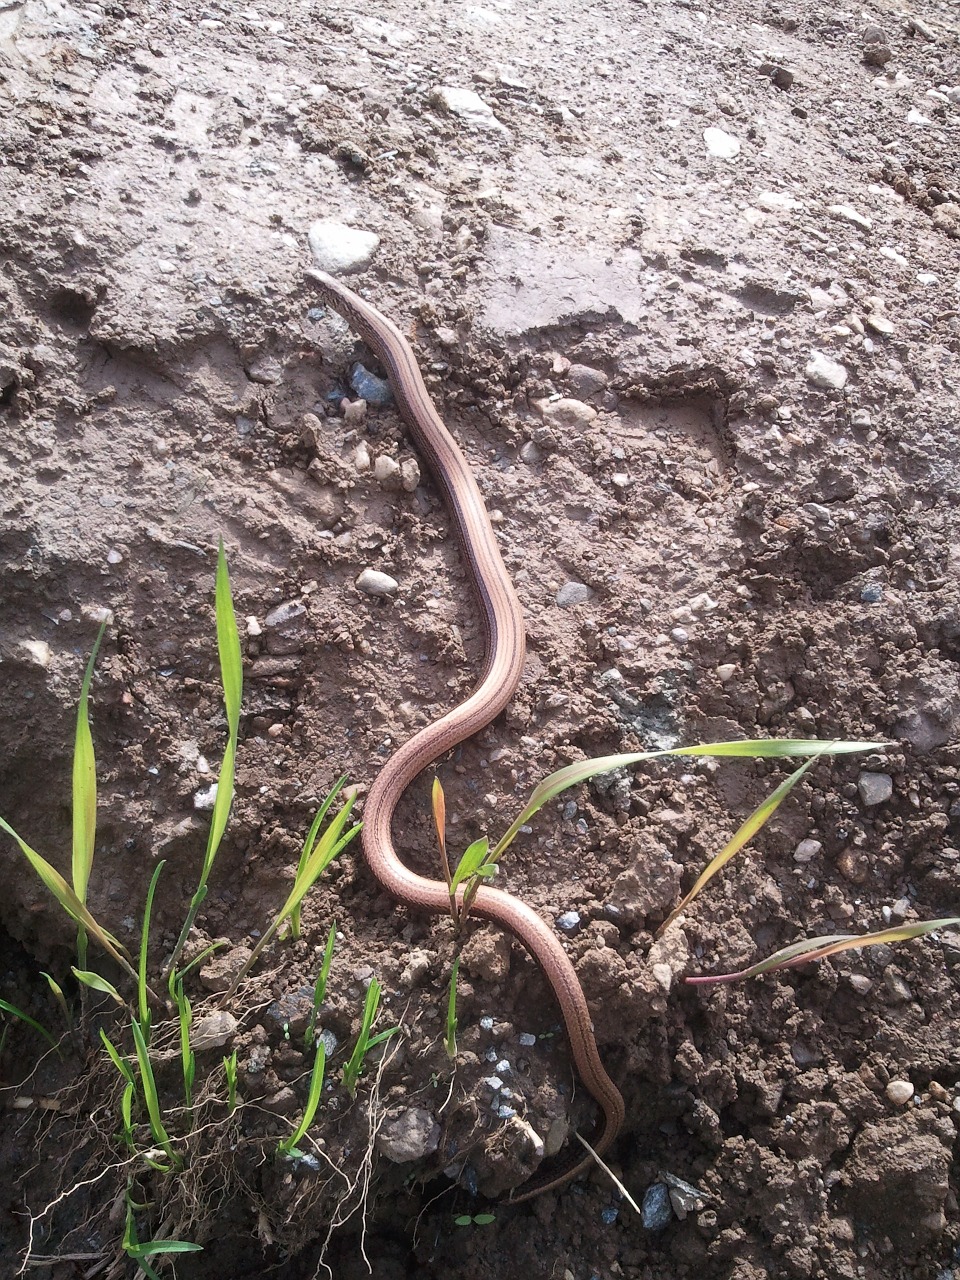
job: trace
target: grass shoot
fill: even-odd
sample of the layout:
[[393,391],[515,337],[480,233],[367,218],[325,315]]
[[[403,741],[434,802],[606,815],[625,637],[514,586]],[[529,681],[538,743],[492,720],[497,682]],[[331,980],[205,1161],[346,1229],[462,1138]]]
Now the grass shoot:
[[71,965],[71,970],[76,979],[85,986],[91,989],[107,995],[121,1006],[125,1005],[124,999],[117,990],[110,982],[94,972],[81,970]]
[[382,991],[381,985],[376,978],[372,978],[367,990],[360,1032],[351,1058],[343,1068],[343,1082],[351,1096],[356,1095],[358,1081],[363,1068],[365,1056],[374,1048],[387,1040],[399,1031],[399,1027],[390,1028],[371,1037],[370,1033],[377,1015]]
[[242,656],[225,552],[222,539],[219,544],[215,591],[215,608],[218,650],[228,729],[228,738],[217,782],[217,789],[206,850],[197,887],[190,902],[185,920],[170,961],[171,970],[175,968],[199,910],[208,892],[208,880],[225,831],[234,795],[235,768],[242,694]]
[[458,1020],[456,1012],[457,983],[461,958],[458,956],[453,960],[447,1005],[446,1030],[444,1042],[447,1055],[454,1062],[457,1056],[457,1047],[456,1034],[458,1026]]
[[237,1102],[237,1076],[238,1058],[237,1051],[235,1048],[230,1055],[224,1056],[223,1063],[227,1087],[227,1100],[228,1114],[232,1115],[236,1108]]
[[202,1246],[194,1243],[176,1240],[155,1240],[140,1242],[137,1234],[134,1211],[147,1209],[149,1205],[139,1204],[133,1200],[129,1184],[125,1198],[126,1208],[126,1218],[122,1244],[125,1253],[135,1262],[144,1276],[151,1280],[160,1280],[159,1276],[147,1260],[160,1255],[189,1253],[202,1251]]
[[[360,830],[360,824],[356,824],[343,834],[357,796],[352,792],[338,813],[332,818],[321,835],[314,834],[314,842],[306,861],[301,860],[293,886],[283,906],[258,941],[247,961],[224,996],[222,1003],[227,1003],[258,959],[262,951],[278,931],[300,906],[317,879]],[[334,786],[334,794],[341,789],[342,781]],[[325,815],[330,808],[325,801]]]
[[277,1153],[285,1157],[301,1157],[302,1153],[296,1147],[312,1123],[320,1101],[325,1069],[325,1044],[321,1038],[317,1043],[306,1105],[300,1123],[292,1134],[278,1144]]
[[[89,694],[96,659],[107,625],[106,617],[102,622],[84,673],[77,715],[72,773],[72,878],[74,890],[79,901],[85,905],[95,849],[97,796],[96,765],[89,715]],[[82,971],[87,966],[87,931],[83,921],[79,921],[77,939],[78,966]]]
[[[133,1018],[131,1025],[136,1051],[141,1083],[152,1135],[155,1143],[162,1148],[174,1169],[178,1169],[183,1166],[180,1158],[174,1150],[171,1141],[163,1123],[158,1090],[145,1038],[138,1022]],[[164,1173],[170,1170],[150,1160],[152,1166],[160,1168]]]
[[6,1014],[23,1022],[41,1035],[56,1049],[57,1045],[53,1036],[41,1023],[10,1002],[0,999],[0,1009]]
[[304,1033],[304,1044],[307,1048],[313,1041],[319,1010],[325,998],[327,985],[334,951],[336,932],[336,922],[333,922],[328,932],[325,948],[320,970],[314,989],[311,1014]]

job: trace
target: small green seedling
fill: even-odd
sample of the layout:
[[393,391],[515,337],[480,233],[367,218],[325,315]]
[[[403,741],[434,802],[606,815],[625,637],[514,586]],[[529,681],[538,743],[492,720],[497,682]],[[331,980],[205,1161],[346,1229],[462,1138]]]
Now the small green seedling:
[[[155,1078],[145,1038],[137,1019],[132,1019],[131,1025],[136,1051],[141,1083],[152,1135],[155,1143],[162,1148],[170,1162],[171,1168],[179,1170],[182,1166],[182,1160],[174,1150],[171,1141],[162,1121],[161,1107]],[[168,1168],[148,1159],[148,1163],[164,1172],[170,1172]]]
[[229,1114],[233,1114],[237,1105],[237,1071],[238,1063],[237,1052],[235,1048],[231,1054],[223,1058],[223,1062],[227,1087],[227,1105]]
[[494,1214],[490,1213],[482,1213],[473,1215],[467,1214],[463,1215],[459,1215],[454,1218],[454,1224],[458,1226],[463,1227],[474,1225],[482,1226],[492,1224],[496,1219]]
[[71,971],[79,982],[91,989],[110,996],[118,1005],[122,1006],[126,1003],[123,998],[111,983],[94,972],[81,970],[71,965]]
[[304,1034],[304,1046],[308,1047],[313,1041],[319,1010],[325,998],[326,990],[334,949],[336,933],[336,921],[331,926],[327,937],[325,949],[319,974],[314,988],[312,1010]]
[[321,1096],[325,1066],[325,1045],[322,1039],[317,1042],[307,1101],[302,1119],[294,1132],[278,1144],[277,1154],[286,1157],[302,1157],[303,1153],[298,1150],[297,1146],[313,1122]]
[[[303,876],[315,848],[321,828],[334,801],[346,783],[346,775],[342,775],[325,798],[313,821],[302,848],[295,877],[295,882]],[[299,901],[290,913],[290,933],[292,938],[297,939],[301,936],[301,904]]]
[[234,795],[235,768],[242,694],[242,657],[223,539],[219,544],[215,591],[215,610],[219,658],[228,728],[228,739],[216,785],[217,789],[206,850],[197,887],[191,900],[183,926],[169,963],[171,970],[175,968],[208,890],[208,882],[226,827]]
[[166,862],[161,860],[153,872],[146,896],[140,942],[137,987],[139,1020],[148,1044],[149,1043],[151,1016],[149,997],[151,993],[147,980],[150,923],[155,892],[160,875]]
[[142,1273],[150,1280],[160,1280],[158,1274],[146,1259],[165,1254],[182,1254],[202,1251],[202,1245],[176,1240],[155,1240],[140,1242],[137,1233],[134,1214],[136,1210],[143,1210],[149,1207],[133,1200],[131,1188],[128,1184],[126,1195],[126,1219],[122,1245],[125,1252],[137,1265]]
[[359,1077],[362,1071],[366,1055],[373,1049],[397,1033],[401,1028],[394,1027],[370,1037],[370,1032],[377,1015],[382,991],[381,985],[377,979],[373,978],[368,986],[359,1037],[350,1059],[343,1069],[343,1082],[351,1095],[355,1096]]
[[175,1000],[179,1021],[182,1071],[186,1108],[191,1109],[193,1102],[193,1090],[196,1068],[196,1058],[190,1044],[190,1031],[193,1019],[192,1008],[181,981],[178,985]]
[[[107,619],[103,619],[85,670],[78,707],[72,773],[72,877],[74,891],[80,902],[86,905],[89,880],[95,851],[97,791],[95,755],[89,717],[89,694],[96,658],[106,629]],[[83,921],[79,921],[77,941],[78,968],[85,970],[87,963],[87,931]]]
[[57,1049],[56,1041],[50,1032],[39,1022],[19,1008],[6,1000],[0,999],[0,1010],[21,1021],[36,1031],[46,1039],[54,1049]]
[[63,1014],[67,1027],[72,1028],[73,1024],[73,1020],[62,989],[58,982],[51,975],[45,971],[41,971],[41,975],[45,978],[52,993]]
[[452,966],[447,1007],[446,1032],[444,1042],[447,1055],[453,1062],[457,1056],[457,1046],[456,1035],[458,1024],[456,1009],[457,983],[461,957],[457,956],[454,961]]
[[906,925],[860,935],[830,935],[804,940],[779,950],[765,960],[745,969],[727,974],[685,977],[685,982],[692,985],[703,985],[735,982],[818,960],[843,951],[915,939],[936,931],[960,928],[960,917],[948,917]]
[[[302,860],[292,888],[285,903],[258,941],[247,961],[224,996],[222,1003],[229,1001],[268,943],[301,905],[306,895],[322,873],[359,832],[360,823],[343,833],[356,799],[355,793],[349,795],[340,811],[333,817],[321,835],[317,836],[318,826],[314,823],[314,841],[306,861]],[[324,803],[324,814],[329,810],[329,802],[342,788],[344,779],[340,779]]]

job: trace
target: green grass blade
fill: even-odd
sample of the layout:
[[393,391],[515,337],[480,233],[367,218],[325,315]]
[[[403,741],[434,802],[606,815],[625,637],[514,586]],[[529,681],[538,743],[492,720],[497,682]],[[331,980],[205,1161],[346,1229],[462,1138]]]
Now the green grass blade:
[[381,1033],[371,1040],[370,1031],[378,1013],[382,990],[379,979],[372,978],[367,990],[359,1035],[352,1055],[342,1072],[343,1083],[350,1093],[355,1096],[358,1082],[366,1055],[375,1045],[381,1043],[401,1029],[397,1027]]
[[159,877],[166,863],[162,859],[155,869],[150,882],[146,896],[140,942],[138,972],[138,1007],[141,1026],[146,1040],[149,1044],[151,1017],[149,1005],[149,989],[147,981],[147,975],[150,925],[154,897]]
[[[334,785],[322,803],[314,819],[304,843],[298,863],[295,881],[303,874],[315,846],[320,829],[327,815],[334,800],[346,783],[346,775],[342,775]],[[300,905],[292,911],[290,919],[292,938],[300,938]]]
[[108,995],[118,1004],[122,1006],[126,1003],[123,998],[111,983],[94,972],[81,970],[71,965],[71,970],[79,982],[92,989]]
[[320,1101],[325,1069],[325,1045],[322,1039],[317,1042],[314,1064],[311,1075],[308,1097],[303,1116],[295,1132],[278,1145],[278,1154],[288,1155],[296,1149],[297,1145],[312,1124]]
[[137,1256],[138,1260],[144,1257],[153,1256],[160,1254],[176,1254],[191,1253],[203,1251],[203,1246],[195,1243],[175,1240],[161,1240],[144,1242],[137,1246]]
[[72,1027],[73,1020],[62,989],[57,981],[47,971],[40,971],[47,982],[50,989],[62,1012],[68,1028]]
[[484,836],[472,843],[466,850],[459,861],[452,877],[450,888],[453,893],[466,881],[477,875],[487,860],[489,852],[489,839]]
[[111,1060],[121,1075],[129,1085],[135,1086],[135,1079],[132,1069],[126,1061],[120,1054],[107,1035],[104,1029],[100,1027],[99,1036]]
[[778,758],[801,756],[831,755],[882,750],[894,744],[882,742],[841,741],[794,739],[763,739],[709,743],[664,750],[606,756],[574,762],[544,779],[534,790],[527,805],[491,853],[491,861],[497,861],[519,831],[544,805],[570,787],[583,782],[597,774],[656,759],[671,757],[733,757]]
[[219,544],[215,591],[215,608],[218,651],[228,729],[228,738],[217,782],[217,791],[201,874],[170,962],[171,970],[175,968],[197,914],[207,894],[207,883],[225,831],[234,796],[235,768],[242,694],[242,655],[222,538]]
[[144,1035],[137,1021],[133,1018],[131,1025],[140,1073],[142,1087],[153,1138],[162,1148],[176,1169],[181,1166],[181,1161],[174,1151],[168,1134],[163,1124],[157,1086]]
[[[102,623],[85,670],[77,713],[72,775],[72,877],[74,890],[79,900],[85,904],[95,848],[97,795],[96,762],[89,717],[89,693],[96,659],[107,625],[106,618]],[[84,926],[81,922],[78,933],[78,959],[82,969],[86,963],[86,942]]]
[[237,1052],[235,1048],[230,1055],[223,1058],[224,1067],[228,1093],[227,1103],[228,1107],[228,1113],[232,1114],[236,1108],[237,1062]]
[[457,1047],[456,1034],[458,1026],[458,1021],[456,1011],[457,983],[460,964],[460,956],[456,956],[452,966],[447,1008],[447,1019],[446,1024],[445,1047],[447,1055],[453,1062],[457,1056]]
[[304,1046],[309,1046],[313,1039],[319,1010],[324,1001],[334,950],[336,934],[336,922],[334,921],[329,929],[322,962],[314,990],[312,1010],[304,1035]]
[[804,940],[779,950],[763,961],[743,970],[727,974],[686,977],[685,982],[692,985],[705,985],[734,982],[821,959],[840,952],[872,946],[912,940],[936,931],[960,927],[960,917],[948,917],[889,928],[881,931],[859,935],[831,935]]
[[304,866],[297,877],[285,903],[258,941],[251,954],[229,989],[225,994],[221,1003],[228,1001],[256,962],[262,951],[285,922],[300,905],[319,876],[360,831],[362,824],[356,824],[345,834],[341,834],[356,800],[356,794],[351,794],[340,811],[333,819],[316,844]]
[[5,1000],[0,999],[0,1009],[23,1022],[39,1033],[56,1049],[57,1045],[53,1036],[43,1025],[19,1008]]
[[727,844],[708,864],[691,889],[659,928],[657,936],[662,934],[699,894],[704,887],[760,830],[790,792],[819,757],[811,756],[806,762],[779,785],[750,815]]
[[4,819],[0,818],[0,828],[14,839],[40,879],[57,900],[65,912],[79,924],[83,925],[89,935],[94,936],[102,948],[136,981],[137,976],[130,963],[126,951],[114,936],[101,927],[64,878],[50,863],[28,845]]

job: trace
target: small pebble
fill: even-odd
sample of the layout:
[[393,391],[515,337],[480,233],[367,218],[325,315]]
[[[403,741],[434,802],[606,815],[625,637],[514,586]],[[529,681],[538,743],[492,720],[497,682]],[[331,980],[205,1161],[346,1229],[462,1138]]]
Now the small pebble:
[[494,1019],[490,1016],[485,1016],[480,1019],[479,1025],[482,1029],[488,1031],[492,1030],[494,1026]]
[[619,1209],[615,1206],[606,1206],[601,1212],[601,1220],[606,1225],[611,1225],[617,1220],[619,1213]]
[[497,118],[492,109],[480,96],[471,90],[452,86],[439,86],[432,91],[430,97],[433,104],[456,116],[470,127],[481,130],[498,131],[504,134],[509,132]]
[[702,134],[708,153],[716,158],[727,159],[733,159],[740,154],[741,145],[737,138],[717,127],[708,127]]
[[259,637],[262,633],[262,628],[259,622],[255,616],[250,615],[246,617],[246,633],[248,637],[253,638]]
[[213,809],[216,801],[218,785],[215,781],[207,788],[201,789],[194,793],[193,800],[193,806],[196,811],[209,811]]
[[868,584],[861,590],[860,597],[861,601],[865,603],[879,603],[882,599],[883,594],[882,587],[878,584]]
[[312,223],[308,233],[308,242],[316,264],[319,269],[332,275],[359,270],[368,265],[374,256],[380,243],[378,236],[371,232],[350,227],[336,220],[320,220]]
[[520,1033],[518,1037],[518,1043],[524,1047],[532,1047],[536,1045],[536,1036],[531,1033]]
[[893,793],[893,781],[889,775],[876,772],[864,771],[859,775],[857,786],[863,804],[868,807],[876,806],[890,799]]
[[892,335],[895,331],[895,324],[884,315],[872,313],[865,317],[865,324],[875,332],[884,336]]
[[733,678],[737,670],[736,664],[729,663],[719,665],[716,669],[717,676],[721,683],[727,683]]
[[662,1183],[658,1182],[648,1187],[644,1195],[642,1203],[642,1222],[645,1230],[658,1232],[663,1230],[669,1225],[673,1218],[673,1212],[668,1188]]
[[689,633],[684,627],[676,627],[671,629],[669,634],[671,639],[678,645],[685,645],[689,640]]
[[832,359],[822,352],[815,351],[805,368],[805,374],[808,380],[815,386],[825,389],[841,390],[847,383],[848,372],[844,365]]
[[812,861],[822,851],[823,847],[821,842],[811,839],[804,839],[797,845],[793,857],[795,862],[802,863],[806,863]]
[[582,431],[592,423],[598,416],[597,410],[590,405],[572,398],[562,398],[538,402],[537,407],[543,419],[544,423],[561,431],[575,430]]
[[895,1106],[904,1106],[914,1096],[915,1088],[909,1081],[896,1079],[889,1082],[885,1091],[887,1097]]
[[828,205],[828,212],[833,216],[857,226],[865,230],[871,229],[872,225],[871,219],[861,213],[852,206],[844,204]]
[[306,614],[306,607],[299,601],[287,601],[277,606],[268,613],[264,620],[264,625],[271,629],[281,628],[302,617]]
[[374,477],[381,486],[386,489],[396,489],[400,487],[400,463],[388,454],[382,454],[376,458],[373,469]]
[[557,927],[564,931],[571,931],[577,928],[581,922],[581,918],[578,912],[572,910],[561,914],[556,920]]
[[373,374],[361,363],[357,361],[351,369],[350,378],[350,384],[355,393],[368,403],[381,407],[391,404],[393,399],[393,394],[388,381]]
[[559,608],[570,608],[587,603],[591,599],[592,593],[589,587],[582,583],[570,581],[562,586],[556,594],[555,602]]
[[381,597],[394,595],[399,590],[399,584],[397,580],[385,573],[371,569],[365,569],[356,580],[356,585],[358,589],[368,595]]

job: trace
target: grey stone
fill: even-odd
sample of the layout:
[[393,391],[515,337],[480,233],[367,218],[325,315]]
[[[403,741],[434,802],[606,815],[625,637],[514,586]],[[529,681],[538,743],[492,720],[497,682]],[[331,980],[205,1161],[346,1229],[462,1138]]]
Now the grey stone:
[[642,1203],[642,1220],[644,1228],[649,1231],[657,1232],[662,1231],[669,1225],[673,1218],[673,1212],[669,1190],[663,1183],[658,1182],[649,1186],[644,1195]]
[[558,591],[555,598],[556,605],[561,608],[570,608],[587,603],[591,598],[593,593],[586,584],[568,580]]
[[415,1107],[394,1113],[386,1119],[377,1136],[376,1143],[379,1150],[386,1158],[396,1163],[403,1163],[421,1159],[437,1150],[441,1133],[440,1126],[430,1112],[425,1109]]
[[226,1010],[217,1010],[196,1020],[190,1031],[190,1044],[197,1053],[224,1046],[235,1033],[239,1025],[237,1019]]
[[865,771],[859,775],[857,786],[863,804],[868,807],[876,806],[890,799],[893,793],[893,781],[889,774]]
[[509,131],[496,117],[491,107],[477,94],[471,90],[452,86],[438,86],[431,93],[431,103],[456,116],[472,129],[496,131],[508,136]]

